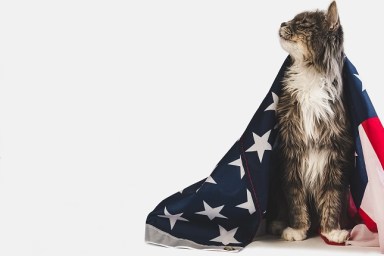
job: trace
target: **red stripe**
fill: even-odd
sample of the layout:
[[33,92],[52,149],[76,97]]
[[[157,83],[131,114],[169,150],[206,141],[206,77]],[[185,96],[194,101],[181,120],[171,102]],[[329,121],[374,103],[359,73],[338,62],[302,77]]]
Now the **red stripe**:
[[370,118],[366,120],[362,123],[362,125],[377,156],[384,170],[384,129],[378,117],[373,117],[375,118]]
[[360,207],[359,209],[359,213],[361,217],[362,218],[364,223],[371,232],[378,232],[377,225]]

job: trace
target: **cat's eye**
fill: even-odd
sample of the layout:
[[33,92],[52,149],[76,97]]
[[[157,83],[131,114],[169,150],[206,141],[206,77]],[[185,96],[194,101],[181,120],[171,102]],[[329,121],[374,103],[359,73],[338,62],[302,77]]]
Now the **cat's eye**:
[[299,24],[300,29],[301,28],[305,28],[303,29],[308,28],[314,27],[312,26],[314,25],[308,22],[303,22]]

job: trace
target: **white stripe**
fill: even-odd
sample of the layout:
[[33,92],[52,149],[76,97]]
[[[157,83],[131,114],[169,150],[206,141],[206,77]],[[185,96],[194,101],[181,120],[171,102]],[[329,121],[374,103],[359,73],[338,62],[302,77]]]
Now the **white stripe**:
[[365,131],[361,124],[359,127],[359,133],[361,141],[368,179],[368,181],[361,205],[361,209],[370,216],[373,221],[377,224],[379,234],[380,250],[384,254],[384,202],[383,198],[384,194],[384,186],[381,180],[381,175],[384,171],[376,153],[373,148]]

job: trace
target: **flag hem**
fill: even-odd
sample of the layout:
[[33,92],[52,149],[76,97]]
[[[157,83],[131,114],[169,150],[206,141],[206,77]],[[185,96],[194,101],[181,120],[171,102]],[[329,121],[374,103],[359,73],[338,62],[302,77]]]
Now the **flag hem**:
[[151,244],[167,247],[173,247],[185,249],[196,249],[201,250],[218,251],[233,252],[237,252],[241,251],[244,247],[232,246],[220,246],[204,245],[188,240],[175,237],[149,224],[146,224],[145,233],[145,242]]

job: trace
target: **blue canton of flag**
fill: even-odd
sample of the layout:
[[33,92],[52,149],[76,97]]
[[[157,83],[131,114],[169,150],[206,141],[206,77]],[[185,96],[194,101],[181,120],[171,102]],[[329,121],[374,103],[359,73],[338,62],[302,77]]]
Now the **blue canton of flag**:
[[[269,183],[272,163],[271,158],[277,132],[276,107],[278,103],[282,79],[285,71],[291,62],[288,57],[283,64],[270,90],[248,125],[244,133],[219,162],[210,176],[176,193],[162,201],[148,216],[146,222],[146,242],[159,245],[183,248],[190,248],[212,250],[240,250],[253,241],[255,234],[263,230],[267,207]],[[361,126],[367,120],[378,119],[364,87],[354,66],[346,58],[343,72],[344,88],[347,100],[347,106],[351,114],[353,128],[355,134],[356,156],[356,165],[351,182],[351,191],[354,203],[359,210],[360,215],[367,225],[372,225],[373,230],[382,224],[375,222],[374,217],[377,213],[371,206],[366,213],[362,207],[365,201],[367,205],[372,205],[372,195],[368,194],[370,200],[364,198],[369,184],[366,165],[364,160],[366,156],[361,136]],[[376,121],[376,133],[384,135],[381,123]],[[384,214],[384,204],[380,213]],[[384,154],[380,162],[384,163]],[[381,168],[383,178],[384,182],[384,172]],[[366,126],[372,127],[369,122]]]

